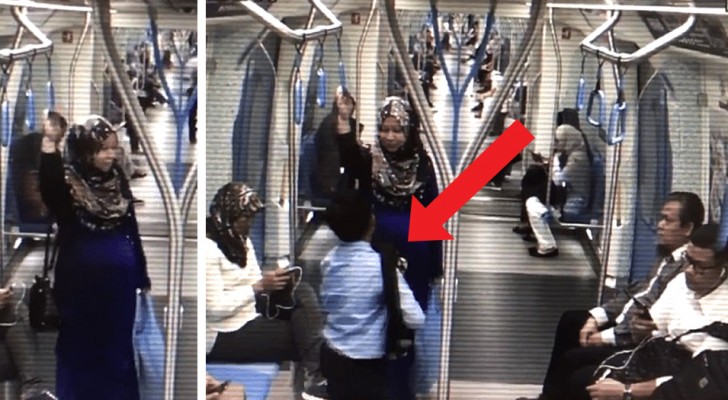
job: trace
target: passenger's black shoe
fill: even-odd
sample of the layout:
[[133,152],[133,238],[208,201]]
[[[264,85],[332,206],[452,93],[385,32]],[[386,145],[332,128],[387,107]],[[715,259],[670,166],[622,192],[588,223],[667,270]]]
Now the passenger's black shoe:
[[328,400],[329,398],[327,390],[327,381],[321,377],[315,378],[308,382],[305,387],[301,397],[305,400]]
[[526,241],[527,242],[535,242],[537,241],[536,237],[532,234],[524,234],[526,235],[522,235],[522,240]]
[[471,111],[475,112],[482,111],[484,107],[484,103],[483,102],[479,102],[475,107],[471,108]]
[[132,173],[131,178],[131,179],[135,179],[144,178],[146,175],[147,177],[147,172],[139,170],[136,170]]
[[145,201],[136,197],[133,197],[132,200],[134,204],[143,204],[144,202]]
[[34,378],[21,383],[21,400],[58,400],[58,398],[54,395],[47,389],[43,386],[43,382],[38,378]]
[[533,229],[529,226],[524,226],[518,225],[512,229],[513,232],[517,234],[524,235],[533,234]]
[[542,253],[538,251],[537,247],[531,247],[533,248],[529,248],[529,255],[533,257],[544,258],[552,258],[558,256],[559,252],[557,247],[545,253]]

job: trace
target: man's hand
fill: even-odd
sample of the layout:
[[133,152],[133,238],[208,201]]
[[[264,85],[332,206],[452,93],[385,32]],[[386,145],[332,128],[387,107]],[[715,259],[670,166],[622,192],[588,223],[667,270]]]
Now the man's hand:
[[12,297],[12,290],[9,286],[5,288],[0,288],[0,308],[2,308],[6,306],[10,301]]
[[[586,347],[590,345],[588,341],[589,337],[599,332],[599,328],[596,320],[594,317],[590,317],[585,323],[581,329],[579,333],[579,342],[582,347]],[[600,343],[602,338],[599,338]]]
[[658,329],[656,325],[652,319],[648,316],[644,314],[641,315],[637,314],[631,318],[630,323],[630,330],[634,343],[638,343],[648,337],[651,337],[653,331]]
[[596,382],[593,385],[586,387],[592,400],[620,400],[623,398],[625,387],[622,383],[613,379],[608,378]]

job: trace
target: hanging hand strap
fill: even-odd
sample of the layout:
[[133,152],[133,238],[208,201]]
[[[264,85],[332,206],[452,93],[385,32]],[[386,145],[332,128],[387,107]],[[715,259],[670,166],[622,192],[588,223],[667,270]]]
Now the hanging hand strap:
[[51,57],[52,53],[46,53],[47,65],[47,74],[48,74],[46,87],[47,85],[48,107],[48,111],[55,111],[55,93],[54,86],[52,78],[52,66]]
[[36,129],[35,100],[34,91],[33,93],[32,84],[33,76],[32,67],[33,59],[29,60],[27,65],[28,69],[28,73],[26,81],[25,93],[26,97],[26,105],[25,122],[29,132],[34,132]]
[[319,57],[317,61],[317,65],[316,72],[318,77],[317,98],[317,104],[320,108],[324,108],[326,105],[327,79],[327,75],[325,71],[323,63],[324,61],[324,40],[319,40]]
[[303,93],[304,83],[301,74],[300,68],[303,56],[302,51],[302,45],[297,45],[296,48],[297,53],[295,58],[294,65],[295,82],[294,85],[294,116],[296,125],[301,125],[304,117],[304,98]]
[[10,69],[8,65],[0,65],[2,69],[2,86],[0,90],[0,137],[2,141],[2,147],[8,147],[10,140],[12,123],[10,110],[11,106],[7,93],[7,88],[10,78]]

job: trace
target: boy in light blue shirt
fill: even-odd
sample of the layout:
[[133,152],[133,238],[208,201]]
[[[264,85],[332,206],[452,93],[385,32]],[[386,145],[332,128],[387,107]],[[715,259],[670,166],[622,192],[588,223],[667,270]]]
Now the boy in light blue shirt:
[[[326,217],[329,226],[339,238],[339,242],[322,261],[323,280],[321,289],[322,309],[325,317],[324,340],[321,351],[321,369],[328,382],[328,393],[331,400],[388,399],[386,349],[388,314],[385,299],[381,257],[369,244],[376,224],[370,204],[359,197],[347,199],[335,199],[333,204],[327,208]],[[400,307],[404,323],[411,329],[417,329],[424,324],[425,316],[401,273],[397,272]]]

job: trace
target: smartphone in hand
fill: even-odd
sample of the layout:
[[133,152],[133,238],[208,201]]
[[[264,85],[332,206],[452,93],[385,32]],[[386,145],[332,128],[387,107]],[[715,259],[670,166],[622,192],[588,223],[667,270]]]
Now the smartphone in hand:
[[624,291],[633,301],[640,309],[641,313],[644,318],[652,320],[652,317],[649,311],[649,307],[640,299],[635,296],[630,292],[628,290],[624,290]]

